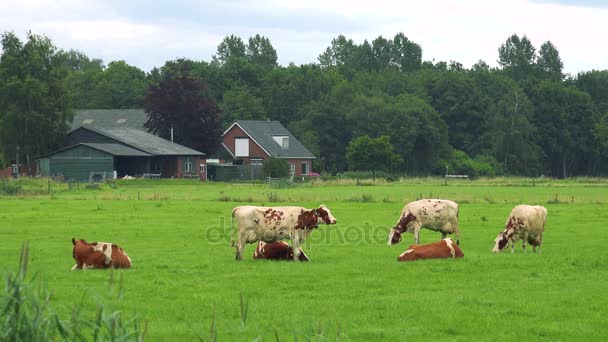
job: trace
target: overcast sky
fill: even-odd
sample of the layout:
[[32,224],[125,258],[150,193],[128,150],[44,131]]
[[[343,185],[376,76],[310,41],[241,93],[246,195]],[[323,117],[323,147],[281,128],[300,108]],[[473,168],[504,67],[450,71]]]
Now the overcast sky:
[[49,36],[59,48],[80,50],[89,56],[103,59],[106,64],[113,60],[123,60],[146,71],[167,61],[182,57],[209,62],[218,45],[226,35],[236,34],[246,42],[249,37],[258,34],[269,38],[278,54],[280,65],[315,63],[317,58],[330,44],[332,39],[342,34],[360,44],[366,39],[370,42],[380,35],[390,39],[399,31],[422,46],[424,60],[446,61],[455,60],[469,67],[481,58],[492,66],[497,66],[498,48],[511,34],[526,35],[538,50],[543,41],[551,40],[558,49],[564,63],[564,71],[572,74],[593,69],[608,69],[608,0],[410,0],[260,0],[256,1],[236,0],[171,0],[0,0],[0,32],[13,31],[22,38],[28,30]]

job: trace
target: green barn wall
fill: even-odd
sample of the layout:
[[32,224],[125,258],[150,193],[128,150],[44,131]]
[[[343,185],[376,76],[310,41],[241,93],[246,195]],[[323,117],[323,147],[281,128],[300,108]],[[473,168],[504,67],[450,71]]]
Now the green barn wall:
[[59,152],[49,157],[50,173],[51,176],[63,175],[67,180],[88,181],[91,172],[106,172],[108,177],[112,177],[114,168],[114,157],[110,154],[83,145]]

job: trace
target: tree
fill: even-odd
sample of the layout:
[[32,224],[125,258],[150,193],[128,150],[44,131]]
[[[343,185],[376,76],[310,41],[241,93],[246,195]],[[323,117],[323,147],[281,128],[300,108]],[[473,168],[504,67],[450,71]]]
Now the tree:
[[392,62],[402,71],[412,71],[419,70],[421,66],[422,50],[418,44],[409,40],[402,32],[395,35],[392,41]]
[[158,84],[154,84],[149,87],[146,93],[144,108],[148,116],[145,126],[149,131],[166,139],[170,139],[172,127],[175,142],[208,154],[214,153],[220,145],[221,133],[220,110],[214,101],[208,97],[206,84],[200,79],[187,76],[180,76],[175,78],[163,79]]
[[541,45],[537,62],[537,68],[539,69],[540,77],[547,80],[556,81],[561,81],[564,76],[562,72],[563,67],[563,63],[560,56],[558,50],[549,40]]
[[240,86],[236,86],[224,93],[223,100],[221,106],[223,113],[223,127],[226,128],[236,120],[261,120],[267,118],[267,116],[261,98],[254,96],[246,87]]
[[354,53],[356,46],[352,40],[353,39],[347,39],[344,35],[339,35],[338,37],[333,39],[331,43],[330,47],[327,48],[325,52],[318,57],[321,66],[325,68],[332,67],[338,67],[343,66],[348,64]]
[[289,170],[290,170],[288,161],[284,159],[273,157],[269,157],[268,159],[264,160],[263,165],[263,171],[266,177],[281,178],[285,178],[289,176]]
[[499,56],[498,63],[510,77],[517,81],[521,81],[533,74],[536,57],[535,49],[529,39],[525,35],[521,38],[516,34],[512,34],[499,48]]
[[354,170],[371,170],[375,181],[375,170],[383,170],[388,171],[393,166],[401,162],[400,157],[393,151],[393,147],[389,141],[389,137],[384,135],[377,138],[370,138],[367,134],[354,139],[348,144],[346,157],[350,168]]
[[148,85],[145,73],[140,69],[134,66],[129,65],[124,61],[111,61],[103,73],[103,79],[98,85],[98,93],[103,94],[108,94],[110,107],[114,109],[139,108],[143,105],[143,98]]
[[49,38],[28,32],[24,45],[12,31],[2,34],[2,56],[0,60],[0,149],[4,154],[6,160],[16,159],[20,163],[24,157],[30,170],[32,158],[38,156],[58,147],[65,137],[72,114],[68,90],[65,85],[66,70],[63,56],[57,49]]
[[277,66],[277,52],[273,47],[269,39],[258,34],[253,37],[250,37],[246,49],[246,54],[247,58],[251,63],[259,65],[266,68],[273,68]]
[[246,49],[245,45],[240,37],[233,35],[231,35],[224,38],[218,46],[217,50],[217,54],[212,56],[212,61],[216,64],[222,65],[232,59],[236,58],[245,59],[246,55]]

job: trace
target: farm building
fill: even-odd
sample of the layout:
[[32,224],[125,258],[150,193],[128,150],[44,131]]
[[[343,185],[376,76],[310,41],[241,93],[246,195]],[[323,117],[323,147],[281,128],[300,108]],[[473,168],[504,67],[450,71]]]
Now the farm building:
[[87,181],[126,176],[136,176],[166,178],[198,178],[206,181],[206,167],[204,153],[180,145],[146,132],[142,125],[145,120],[145,113],[141,110],[84,110],[76,113],[72,127],[66,138],[65,147],[38,158],[38,167],[42,176],[62,176],[69,180]]
[[234,160],[246,165],[261,165],[266,158],[273,157],[287,159],[289,163],[292,176],[300,176],[309,174],[312,170],[312,161],[316,159],[314,155],[282,125],[279,121],[247,120],[236,120],[224,133],[222,139],[222,145]]

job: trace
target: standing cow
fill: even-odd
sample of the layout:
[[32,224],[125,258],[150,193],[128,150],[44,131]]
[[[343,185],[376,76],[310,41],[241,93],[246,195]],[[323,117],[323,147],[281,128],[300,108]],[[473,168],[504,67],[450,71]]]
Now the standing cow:
[[413,261],[421,259],[448,258],[462,258],[464,255],[457,244],[456,246],[450,238],[446,238],[441,241],[429,244],[422,244],[412,245],[403,253],[398,257],[397,261]]
[[236,219],[237,227],[236,259],[241,260],[246,243],[253,243],[258,241],[273,242],[280,240],[291,239],[293,250],[293,259],[298,262],[300,255],[300,243],[305,240],[320,223],[331,224],[335,224],[336,220],[329,210],[324,204],[315,209],[308,209],[301,207],[290,206],[274,207],[240,206],[233,209],[232,214],[232,220]]
[[438,231],[442,233],[442,239],[446,238],[447,234],[455,233],[457,245],[460,241],[460,234],[458,224],[459,205],[454,201],[439,199],[420,199],[406,204],[395,227],[389,232],[388,245],[394,245],[401,241],[403,232],[413,232],[415,243],[419,245],[419,233],[422,228]]
[[72,270],[78,269],[95,268],[131,268],[131,260],[125,251],[116,244],[103,242],[94,242],[88,243],[82,239],[77,240],[72,237],[73,249],[73,257],[76,261],[76,263],[72,268]]
[[539,246],[539,255],[541,252],[542,237],[547,216],[547,209],[542,206],[518,205],[511,212],[506,222],[506,226],[503,232],[499,233],[495,241],[495,245],[491,252],[497,253],[505,249],[510,241],[511,247],[511,252],[514,253],[514,243],[518,240],[522,239],[522,248],[524,253],[526,253],[526,242],[532,244],[534,253]]

